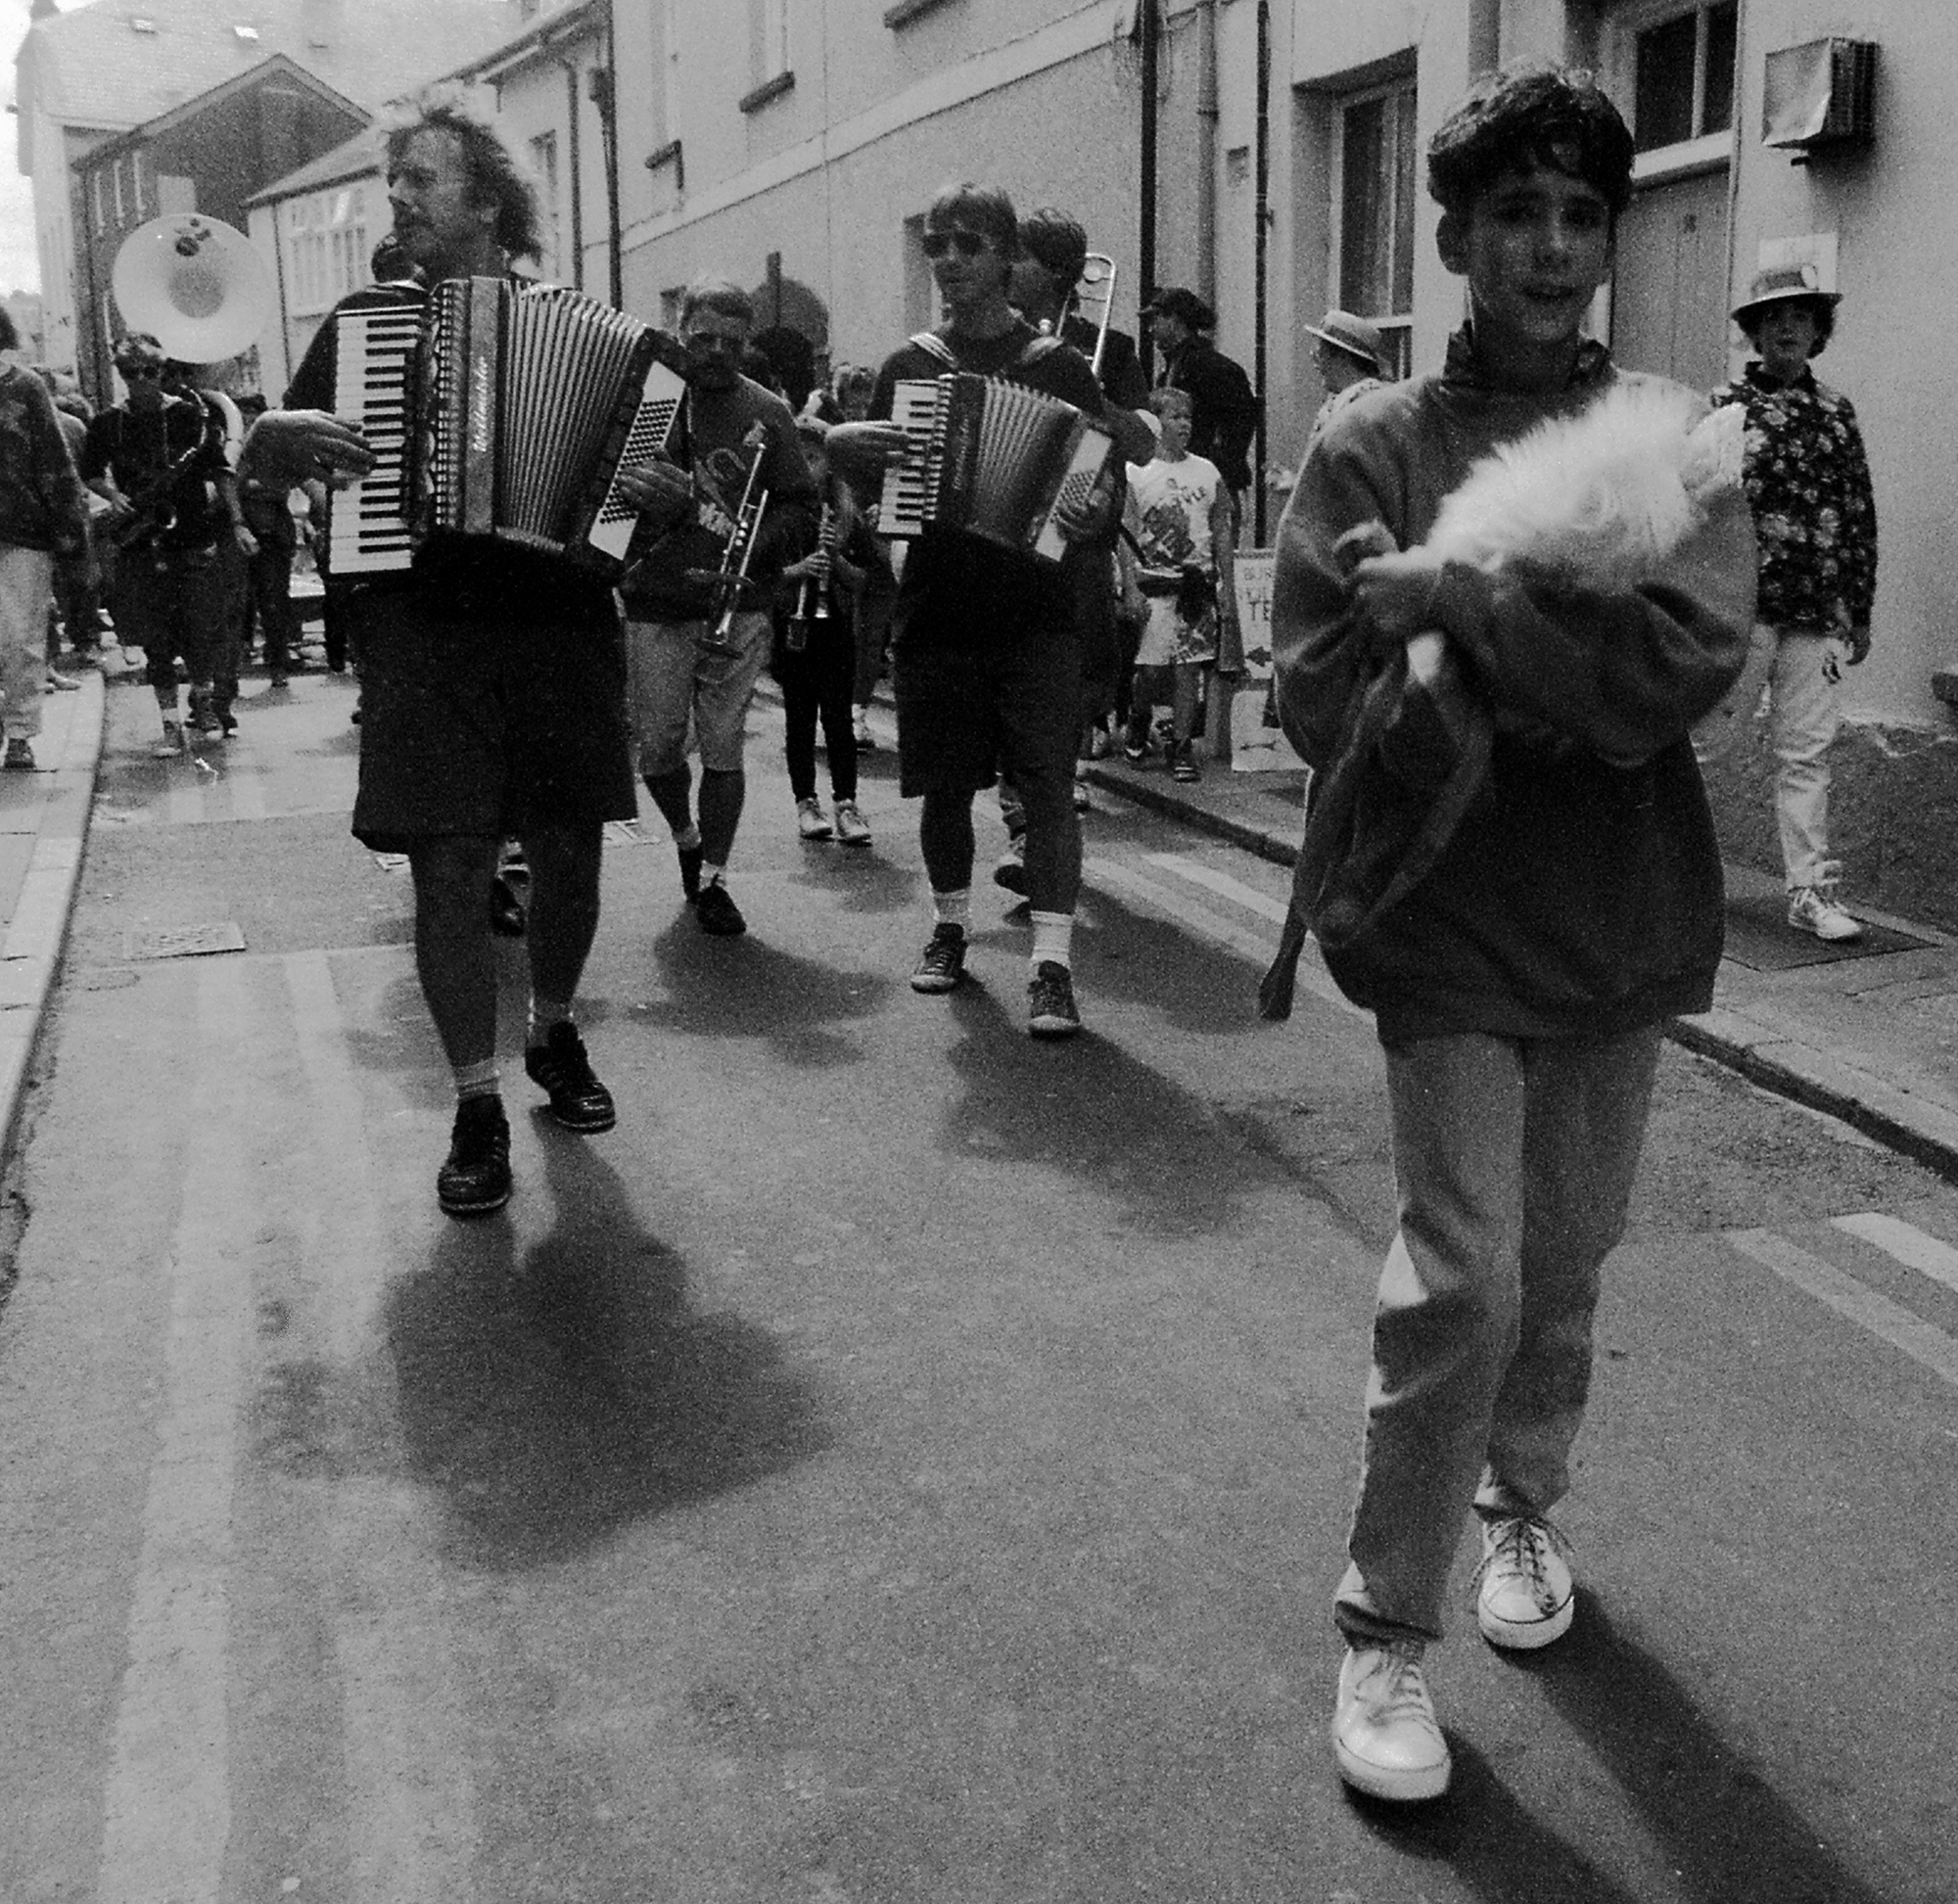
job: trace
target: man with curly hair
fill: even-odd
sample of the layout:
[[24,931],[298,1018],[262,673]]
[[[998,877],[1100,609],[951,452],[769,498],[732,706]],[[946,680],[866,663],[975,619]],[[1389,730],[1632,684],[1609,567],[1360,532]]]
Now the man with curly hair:
[[[1451,1759],[1423,1674],[1462,1530],[1472,1509],[1482,1537],[1476,1622],[1492,1646],[1528,1651],[1561,1639],[1575,1614],[1571,1568],[1548,1513],[1567,1489],[1569,1453],[1584,1414],[1602,1264],[1622,1231],[1665,1020],[1709,1007],[1723,932],[1720,861],[1688,733],[1739,672],[1754,600],[1752,529],[1739,488],[1727,489],[1656,582],[1620,583],[1446,562],[1421,547],[1444,501],[1480,458],[1545,421],[1584,411],[1622,375],[1581,324],[1614,261],[1615,220],[1630,197],[1633,140],[1589,74],[1534,66],[1489,75],[1436,130],[1427,155],[1443,263],[1468,281],[1469,315],[1439,373],[1393,385],[1333,415],[1310,446],[1281,531],[1274,609],[1279,706],[1288,738],[1327,780],[1357,781],[1355,858],[1378,850],[1366,825],[1405,809],[1407,754],[1369,744],[1367,691],[1417,636],[1440,635],[1495,731],[1486,766],[1423,877],[1326,957],[1346,996],[1374,1012],[1383,1049],[1400,1221],[1377,1294],[1362,1475],[1333,1617],[1345,1643],[1331,1738],[1339,1776],[1358,1789],[1395,1802],[1431,1798],[1447,1788]],[[1378,552],[1353,562],[1354,531]]]
[[[625,697],[626,660],[620,617],[608,582],[563,560],[502,541],[435,533],[424,541],[407,572],[344,579],[341,607],[362,665],[362,742],[353,832],[369,847],[407,854],[416,897],[415,954],[422,990],[454,1075],[457,1102],[450,1151],[437,1178],[440,1207],[459,1218],[500,1209],[510,1194],[509,1135],[496,1059],[497,969],[491,935],[491,897],[502,839],[518,836],[530,864],[532,897],[527,943],[532,990],[524,1065],[561,1127],[586,1134],[613,1128],[614,1099],[594,1075],[573,1016],[573,1000],[598,923],[603,822],[637,813]],[[387,140],[387,179],[396,239],[423,281],[507,275],[512,257],[538,255],[539,231],[534,195],[495,134],[457,106],[439,100],[395,127]],[[320,328],[286,395],[285,407],[258,420],[246,446],[245,472],[273,487],[366,473],[374,459],[357,433],[334,417],[336,328],[341,311],[400,297],[398,288],[353,293]]]

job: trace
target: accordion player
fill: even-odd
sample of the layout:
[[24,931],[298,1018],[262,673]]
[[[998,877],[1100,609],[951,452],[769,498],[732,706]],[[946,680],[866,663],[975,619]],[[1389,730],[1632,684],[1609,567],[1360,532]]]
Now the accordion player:
[[684,353],[664,334],[596,301],[557,289],[527,289],[506,278],[446,279],[428,292],[408,284],[388,287],[397,296],[340,312],[336,344],[334,410],[363,434],[376,458],[372,471],[329,496],[327,567],[338,578],[404,570],[430,534],[485,535],[569,560],[612,579],[622,572],[638,517],[620,489],[618,476],[665,446],[682,407]]
[[906,433],[908,453],[887,463],[879,504],[879,534],[901,539],[916,537],[930,525],[954,529],[1058,563],[1066,545],[1061,525],[1071,508],[1086,502],[1108,470],[1116,452],[1112,436],[1070,403],[1002,378],[955,371],[932,379],[900,379],[892,387],[892,422]]

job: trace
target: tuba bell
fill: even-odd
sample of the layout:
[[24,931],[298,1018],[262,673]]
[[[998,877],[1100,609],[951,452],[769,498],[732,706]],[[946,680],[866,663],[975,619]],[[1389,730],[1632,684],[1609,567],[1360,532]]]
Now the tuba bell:
[[189,363],[212,363],[239,354],[256,342],[273,313],[273,287],[265,266],[244,234],[229,225],[194,211],[160,216],[133,230],[118,248],[112,270],[113,297],[127,329],[154,334],[167,355]]

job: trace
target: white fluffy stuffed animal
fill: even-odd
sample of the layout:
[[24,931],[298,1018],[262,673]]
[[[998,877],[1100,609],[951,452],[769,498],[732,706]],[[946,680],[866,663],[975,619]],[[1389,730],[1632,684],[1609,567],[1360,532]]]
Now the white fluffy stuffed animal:
[[1656,380],[1626,379],[1615,382],[1584,411],[1543,423],[1481,459],[1444,502],[1424,545],[1428,551],[1493,572],[1518,558],[1578,582],[1609,588],[1650,579],[1701,524],[1713,493],[1742,480],[1745,413],[1737,404],[1706,411],[1703,399],[1679,386]]

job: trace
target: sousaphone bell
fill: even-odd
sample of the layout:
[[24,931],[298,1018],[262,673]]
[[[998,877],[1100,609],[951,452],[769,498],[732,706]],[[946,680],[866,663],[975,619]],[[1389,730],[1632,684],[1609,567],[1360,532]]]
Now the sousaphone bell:
[[236,355],[253,346],[273,314],[274,298],[270,275],[247,237],[232,226],[195,211],[159,216],[132,231],[117,250],[112,272],[113,297],[128,330],[153,334],[169,356],[194,364],[213,363]]

